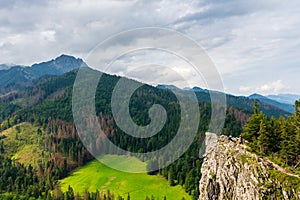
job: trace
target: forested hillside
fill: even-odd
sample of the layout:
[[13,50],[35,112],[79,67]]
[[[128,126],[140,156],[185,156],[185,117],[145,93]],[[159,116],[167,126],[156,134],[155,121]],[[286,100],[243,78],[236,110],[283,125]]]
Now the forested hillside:
[[[8,191],[12,195],[19,194],[25,197],[46,197],[53,198],[53,194],[60,198],[64,197],[56,181],[67,176],[71,171],[93,159],[93,157],[87,150],[80,140],[73,121],[72,108],[72,91],[77,72],[76,70],[60,76],[47,76],[34,80],[32,85],[21,89],[12,91],[1,96],[0,101],[1,116],[0,120],[1,140],[1,157],[3,161],[2,170],[3,186],[0,188],[2,192]],[[161,131],[153,137],[147,139],[131,137],[117,127],[113,118],[110,104],[112,92],[120,77],[103,73],[96,92],[96,113],[105,133],[114,144],[131,152],[144,152],[156,150],[170,142],[175,135],[179,125],[180,115],[180,107],[177,99],[171,90],[157,88],[147,85],[142,86],[134,92],[130,101],[130,113],[134,122],[139,125],[147,125],[150,121],[148,114],[149,108],[155,104],[160,104],[166,109],[168,118],[167,122]],[[198,183],[201,177],[200,170],[202,161],[199,157],[200,145],[204,138],[204,134],[208,129],[211,113],[211,106],[207,92],[196,92],[199,102],[200,119],[199,126],[195,140],[186,152],[175,162],[159,171],[151,172],[151,174],[159,174],[168,180],[170,186],[177,185],[182,185],[189,194],[196,200],[199,195]],[[232,97],[228,99],[229,105],[236,105],[227,108],[223,134],[237,136],[242,132],[242,126],[249,119],[251,111],[245,106],[240,105],[249,105],[252,101],[246,98]],[[40,153],[37,159],[22,159],[19,149],[11,150],[12,145],[19,145],[25,136],[17,137],[19,130],[23,130],[23,122],[31,124],[38,131],[34,131],[40,139],[32,144],[26,139],[23,147],[29,149],[30,145],[34,145]],[[16,132],[8,138],[3,133],[8,130]],[[158,160],[153,160],[147,163],[150,167],[157,164]],[[264,110],[272,109],[272,107],[261,104]],[[14,141],[9,147],[6,141]],[[276,113],[286,113],[275,109]],[[16,174],[13,170],[18,170],[20,174]],[[34,189],[26,190],[29,186]],[[55,193],[48,193],[54,189]]]
[[[51,195],[46,192],[55,189],[57,180],[67,176],[69,172],[79,166],[83,165],[88,161],[93,159],[81,142],[79,138],[74,125],[71,107],[72,105],[72,88],[76,75],[77,71],[72,71],[61,76],[53,77],[45,77],[45,79],[39,79],[36,84],[20,91],[12,92],[0,97],[2,105],[1,110],[2,116],[0,130],[4,131],[11,128],[15,129],[21,122],[27,122],[39,128],[39,134],[42,134],[41,148],[44,155],[43,162],[37,161],[38,165],[30,165],[30,170],[27,165],[18,164],[18,160],[10,164],[14,168],[23,166],[25,174],[29,170],[33,172],[39,183],[18,178],[7,172],[5,177],[8,181],[4,182],[14,185],[16,181],[20,181],[19,185],[24,185],[25,182],[35,188],[35,193],[33,194],[28,190],[17,189],[11,186],[10,192],[34,197]],[[96,93],[96,112],[100,120],[111,140],[120,147],[134,152],[143,151],[150,151],[158,148],[168,143],[174,136],[178,127],[178,119],[179,106],[175,96],[170,90],[162,90],[151,86],[145,85],[140,88],[136,91],[131,99],[130,106],[130,110],[133,120],[138,124],[145,124],[149,123],[148,109],[155,103],[161,104],[166,108],[169,119],[168,122],[161,132],[151,139],[135,139],[122,132],[115,124],[111,114],[110,103],[112,91],[120,77],[103,74]],[[169,180],[170,185],[174,185],[178,184],[183,185],[186,191],[195,198],[199,195],[198,184],[201,175],[199,173],[202,161],[199,157],[199,152],[202,136],[208,128],[208,122],[210,118],[210,103],[199,101],[201,119],[196,139],[185,154],[181,158],[171,165],[153,174],[159,173],[164,177]],[[230,107],[227,113],[226,121],[224,132],[238,135],[241,131],[241,121],[236,118],[241,116],[245,121],[248,115],[237,109]],[[8,164],[10,159],[4,152],[2,155]],[[4,144],[2,152],[6,151]],[[5,144],[5,138],[1,142]],[[2,192],[7,191],[3,187]]]
[[273,117],[269,118],[261,111],[260,111],[257,103],[254,104],[254,113],[251,117],[247,123],[244,128],[245,129],[244,134],[245,139],[249,141],[249,145],[251,148],[251,150],[261,155],[269,157],[280,165],[292,171],[299,173],[300,171],[300,102],[296,100],[295,107],[295,114],[286,119],[282,117],[278,119]]

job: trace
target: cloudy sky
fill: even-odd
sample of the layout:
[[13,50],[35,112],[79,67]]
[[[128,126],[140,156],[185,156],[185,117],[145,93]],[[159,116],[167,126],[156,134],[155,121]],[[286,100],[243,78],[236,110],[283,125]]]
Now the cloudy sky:
[[[56,57],[63,53],[86,59],[91,51],[100,43],[113,35],[130,29],[146,27],[160,27],[178,31],[198,43],[214,63],[223,81],[224,87],[227,92],[238,95],[246,95],[256,92],[264,94],[293,93],[300,94],[300,1],[296,0],[286,1],[261,0],[244,1],[196,0],[144,1],[103,1],[55,0],[51,1],[39,0],[0,0],[0,63],[13,63],[27,65],[51,59]],[[186,87],[183,83],[174,78],[173,70],[180,74],[184,74],[184,80],[189,79],[190,84],[205,87],[206,80],[201,80],[186,68],[190,67],[181,60],[172,58],[173,55],[167,55],[163,52],[143,51],[126,55],[116,60],[113,72],[124,75],[135,74],[138,79],[148,82],[147,78],[151,77],[152,83],[158,83],[175,84],[180,87]],[[144,73],[130,73],[136,64],[146,66],[152,76],[143,76]],[[160,66],[172,66],[169,72],[161,73]],[[165,62],[151,62],[155,65],[149,65],[149,60],[161,60]],[[123,45],[130,45],[130,41],[118,41]],[[158,77],[152,75],[159,71]]]

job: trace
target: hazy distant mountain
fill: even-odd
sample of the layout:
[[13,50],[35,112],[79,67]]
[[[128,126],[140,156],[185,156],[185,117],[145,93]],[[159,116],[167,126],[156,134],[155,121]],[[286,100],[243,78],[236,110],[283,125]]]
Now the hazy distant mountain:
[[194,87],[191,89],[195,92],[204,92],[208,93],[209,91],[207,89],[203,89],[199,87]]
[[181,89],[173,85],[170,85],[158,84],[156,87],[160,89],[166,89],[175,90],[179,90]]
[[[82,66],[87,66],[82,59],[76,58],[72,56],[65,55],[61,55],[55,59],[37,64],[35,64],[30,67],[18,66],[14,66],[6,70],[0,70],[0,93],[4,93],[30,85],[34,84],[34,80],[36,80],[41,77],[56,75],[60,75],[78,68]],[[259,102],[259,107],[260,105],[262,111],[269,116],[279,117],[280,115],[287,116],[292,113],[294,109],[292,105],[286,105],[269,99],[269,101],[263,101]],[[226,94],[227,101],[227,105],[232,106],[246,112],[251,114],[254,101],[254,98],[240,97]],[[210,102],[210,92],[217,93],[221,93],[216,91],[212,91],[198,87],[194,87],[190,89],[195,92],[197,97],[199,101],[206,102]],[[163,89],[178,90],[182,90],[174,85],[165,85],[161,84],[156,86],[158,88]]]
[[249,98],[253,99],[266,103],[270,105],[272,105],[286,111],[290,113],[294,113],[294,108],[293,104],[282,103],[275,100],[269,98],[265,96],[258,94],[255,93],[255,94],[250,95]]
[[[259,95],[255,96],[252,96],[257,98],[259,105],[260,109],[268,116],[274,116],[278,118],[281,115],[286,117],[295,111],[292,105],[288,105],[277,102],[272,100],[266,101],[262,101],[263,96]],[[252,98],[241,96],[236,96],[228,94],[224,94],[226,95],[226,102],[228,106],[231,106],[239,109],[245,112],[246,113],[251,113],[253,110],[253,106],[255,99],[256,98]],[[195,93],[199,101],[206,102],[211,102],[210,93],[223,94],[220,92],[216,91],[212,91],[198,87],[194,87],[192,88],[184,88],[183,91],[188,90],[193,90]],[[156,87],[161,89],[180,90],[180,89],[173,85],[165,85],[161,84],[156,86]]]
[[9,85],[12,84],[24,84],[42,76],[47,75],[61,75],[74,69],[76,69],[85,64],[82,59],[76,59],[75,57],[66,55],[62,55],[58,57],[57,58],[50,61],[32,65],[31,67],[18,66],[0,65],[5,69],[0,70],[0,87],[4,87]]
[[295,101],[300,99],[300,95],[292,94],[279,94],[277,95],[268,95],[267,97],[270,99],[272,99],[279,102],[287,104],[291,104],[294,105]]
[[0,64],[0,70],[5,70],[9,69],[14,66],[17,66],[14,64]]
[[[71,69],[80,67],[82,60],[67,56],[61,56],[54,60],[34,65],[30,67],[15,67],[5,71],[12,79],[14,72],[17,76],[16,80],[30,80],[38,76],[43,76],[33,81],[31,86],[22,91],[18,90],[0,96],[0,114],[1,131],[9,131],[13,134],[4,134],[1,141],[4,147],[9,147],[16,152],[1,150],[1,155],[9,156],[20,155],[18,160],[13,161],[16,163],[28,155],[19,152],[20,146],[35,157],[41,160],[49,159],[49,155],[54,151],[58,156],[54,156],[49,162],[49,170],[46,166],[45,171],[54,171],[46,176],[56,183],[60,177],[60,169],[66,177],[77,166],[82,165],[94,157],[83,152],[88,152],[77,134],[73,118],[72,105],[72,88],[77,75],[76,69],[62,75],[53,76],[49,74],[58,74]],[[190,182],[195,183],[188,188],[199,188],[199,182],[196,175],[191,176],[196,166],[200,172],[201,160],[195,160],[199,154],[200,142],[203,135],[208,129],[212,114],[210,100],[210,93],[221,93],[214,91],[210,91],[196,87],[189,90],[191,91],[182,90],[172,85],[159,85],[155,88],[149,85],[143,85],[130,99],[130,113],[135,121],[145,125],[152,120],[146,116],[152,105],[158,104],[164,106],[168,118],[165,128],[150,140],[142,140],[123,134],[121,129],[115,124],[111,109],[111,98],[115,87],[121,77],[98,72],[85,67],[85,73],[102,75],[95,96],[95,112],[100,121],[108,128],[104,129],[106,135],[110,134],[111,141],[115,141],[117,145],[125,150],[139,151],[144,146],[149,153],[167,142],[166,138],[173,138],[178,128],[181,128],[181,106],[173,93],[167,89],[179,91],[179,95],[189,94],[193,90],[198,98],[200,115],[196,139],[182,158],[178,160],[172,173],[178,177],[182,175],[188,177]],[[239,97],[227,94],[227,112],[223,129],[223,133],[237,135],[242,132],[242,125],[248,120],[253,109],[254,100],[246,97]],[[289,116],[287,112],[276,107],[259,101],[259,107],[267,116]],[[7,159],[2,159],[2,171],[7,170],[11,173],[16,171],[14,165],[5,163]],[[243,159],[237,160],[242,154],[235,153],[235,159],[230,159],[242,167]],[[15,182],[1,177],[12,189]],[[27,177],[27,169],[20,170],[23,174],[18,173],[18,177]],[[192,107],[186,106],[188,115],[184,117],[190,117],[193,112]],[[226,137],[222,137],[229,146],[239,146],[228,142]],[[182,129],[184,133],[191,131],[190,126]],[[187,168],[182,166],[187,166],[186,163],[197,163]],[[132,83],[136,81],[125,78],[127,83]],[[30,162],[38,166],[39,160],[33,162],[30,158]],[[100,140],[94,140],[93,146],[97,145]],[[163,159],[164,153],[162,156],[151,162]],[[218,111],[223,109],[217,105]],[[37,183],[37,190],[41,184]],[[27,142],[27,136],[31,142]],[[63,168],[60,162],[64,162]],[[36,177],[40,176],[37,171]],[[233,178],[230,173],[229,179]],[[176,148],[173,148],[176,155]],[[34,145],[35,149],[30,148]]]
[[[181,89],[173,85],[170,85],[160,84],[156,86],[157,88],[162,89],[178,90],[181,90]],[[193,90],[195,92],[204,92],[208,93],[209,91],[210,90],[199,88],[201,87],[194,86],[196,87],[191,88],[187,87],[183,88],[182,90]]]

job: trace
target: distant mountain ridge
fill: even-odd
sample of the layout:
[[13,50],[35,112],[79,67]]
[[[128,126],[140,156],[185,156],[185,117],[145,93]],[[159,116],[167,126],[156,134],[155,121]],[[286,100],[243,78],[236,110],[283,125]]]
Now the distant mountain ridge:
[[9,69],[14,66],[17,66],[14,64],[0,64],[0,70],[5,70]]
[[269,95],[265,96],[268,97],[270,99],[283,103],[288,104],[292,104],[292,106],[295,102],[295,101],[300,99],[300,95],[292,94],[280,94],[276,95]]
[[[247,113],[251,113],[253,109],[253,105],[255,100],[258,100],[259,106],[263,112],[264,113],[268,116],[274,116],[277,118],[281,116],[287,117],[288,116],[293,113],[294,113],[294,109],[293,105],[285,104],[283,104],[267,98],[261,95],[256,95],[251,97],[240,96],[236,96],[228,94],[225,93],[227,106],[232,106],[241,110]],[[183,91],[186,90],[193,90],[195,93],[199,101],[207,102],[211,101],[210,97],[210,93],[221,94],[222,94],[222,92],[205,89],[203,89],[199,87],[195,87],[191,88],[186,88],[182,89]],[[162,89],[177,90],[182,90],[181,89],[177,87],[173,85],[165,85],[161,84],[156,86],[158,88]]]
[[[0,70],[0,93],[4,94],[10,91],[21,89],[21,88],[25,88],[30,85],[34,85],[35,81],[46,76],[50,77],[53,76],[65,74],[65,73],[84,66],[88,67],[86,63],[82,59],[67,55],[62,55],[49,61],[44,62],[32,65],[31,67],[19,66],[14,66],[6,70]],[[262,110],[266,115],[278,117],[282,115],[286,117],[295,111],[294,110],[293,105],[288,105],[282,104],[272,100],[267,101],[260,98],[259,106],[263,109]],[[228,94],[225,94],[227,99],[227,105],[235,107],[247,113],[251,113],[253,108],[254,98],[243,97],[239,97]],[[181,90],[193,90],[196,94],[199,101],[206,102],[211,102],[210,93],[222,93],[217,91],[211,91],[207,89],[203,89],[199,87],[181,89],[173,85],[165,85],[161,84],[156,86],[156,87],[160,89]]]
[[282,103],[267,97],[259,94],[256,94],[256,93],[251,95],[250,94],[249,98],[253,99],[266,103],[270,105],[272,105],[286,111],[290,113],[294,113],[294,109],[295,110],[293,105],[294,103],[292,104]]
[[158,84],[156,87],[156,88],[163,89],[175,90],[179,90],[181,89],[173,85]]
[[87,66],[82,59],[67,55],[62,55],[49,61],[36,64],[32,65],[31,67],[27,66],[19,66],[21,65],[11,66],[2,64],[0,70],[0,87],[4,87],[13,84],[25,84],[33,80],[45,75],[61,75],[65,73],[78,68],[82,66]]
[[[49,189],[54,188],[58,180],[67,176],[76,168],[85,164],[93,157],[82,143],[73,119],[73,86],[79,69],[72,69],[86,64],[82,60],[63,55],[55,59],[31,66],[34,70],[30,71],[25,67],[14,67],[20,72],[20,76],[32,83],[26,88],[12,90],[0,96],[0,131],[13,130],[10,138],[14,138],[15,144],[33,145],[39,148],[23,149],[13,153],[14,162],[18,162],[17,158],[22,159],[32,152],[31,156],[45,160],[52,157],[42,170],[48,173],[42,176],[41,180],[47,180],[51,178]],[[151,106],[157,104],[163,106],[167,113],[168,119],[164,128],[152,138],[140,140],[125,133],[116,125],[111,109],[111,99],[115,86],[122,77],[99,72],[87,67],[82,69],[89,74],[97,74],[101,76],[95,95],[95,113],[100,122],[105,126],[104,133],[122,149],[134,152],[149,152],[156,151],[156,148],[169,143],[176,133],[176,129],[181,128],[181,106],[172,92],[166,90],[180,90],[180,95],[191,93],[171,85],[167,86],[161,85],[162,90],[146,84],[133,94],[130,100],[130,113],[134,122],[140,125],[146,125],[152,120],[148,115]],[[197,134],[193,143],[188,151],[170,167],[165,168],[165,174],[156,174],[169,179],[172,184],[183,185],[187,193],[191,194],[195,200],[199,194],[198,187],[201,176],[196,174],[200,171],[202,161],[199,157],[200,144],[203,135],[209,127],[212,112],[209,93],[223,93],[195,87],[189,90],[194,90],[198,99],[200,115]],[[242,125],[248,120],[253,109],[254,99],[226,94],[227,100],[227,109],[223,131],[226,135],[231,134],[235,136],[242,132]],[[289,113],[269,104],[258,102],[261,110],[269,116],[289,116]],[[37,142],[33,143],[27,141],[33,141],[17,133],[19,128],[23,130],[26,125]],[[147,163],[156,165],[157,161],[171,158],[162,154]],[[91,147],[105,147],[100,137],[94,140]],[[47,183],[42,184],[38,182],[35,190],[43,192]],[[16,188],[13,184],[19,182],[8,180],[2,186],[6,189],[8,184],[12,188]],[[83,120],[93,119],[81,111]],[[174,155],[176,155],[180,145],[174,145]],[[124,77],[128,83],[137,81]],[[191,114],[194,110],[190,106],[186,106]],[[59,75],[64,70],[72,71]],[[187,126],[187,130],[182,133],[187,133],[191,127]],[[209,177],[217,177],[213,174],[208,173]],[[13,164],[11,172],[16,172]],[[17,188],[30,188],[24,185]],[[189,181],[183,182],[183,176]],[[28,172],[21,168],[20,172]],[[28,175],[22,175],[20,180]],[[35,162],[39,167],[40,161]],[[12,154],[9,150],[6,154]],[[210,187],[206,191],[211,192]],[[224,107],[220,105],[219,110]],[[40,171],[36,170],[38,175]]]

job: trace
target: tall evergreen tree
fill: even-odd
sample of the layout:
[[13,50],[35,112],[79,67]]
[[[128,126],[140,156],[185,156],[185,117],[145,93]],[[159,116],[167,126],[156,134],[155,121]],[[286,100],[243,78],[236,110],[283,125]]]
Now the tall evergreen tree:
[[175,185],[174,181],[174,177],[172,168],[171,168],[168,173],[168,181],[170,186],[174,186]]
[[254,107],[254,114],[253,114],[245,125],[244,128],[244,138],[249,141],[252,145],[256,146],[258,135],[259,137],[260,125],[261,123],[264,119],[265,118],[262,112],[259,109],[258,104],[255,100]]
[[285,121],[283,117],[281,116],[278,121],[275,117],[271,117],[267,127],[269,135],[269,144],[270,152],[275,153],[277,153],[280,149],[281,140],[281,136],[283,129],[285,126]]
[[258,134],[259,134],[258,140],[258,144],[259,148],[262,153],[267,154],[269,149],[270,140],[269,133],[268,134],[266,119],[265,119],[261,121],[259,130]]

